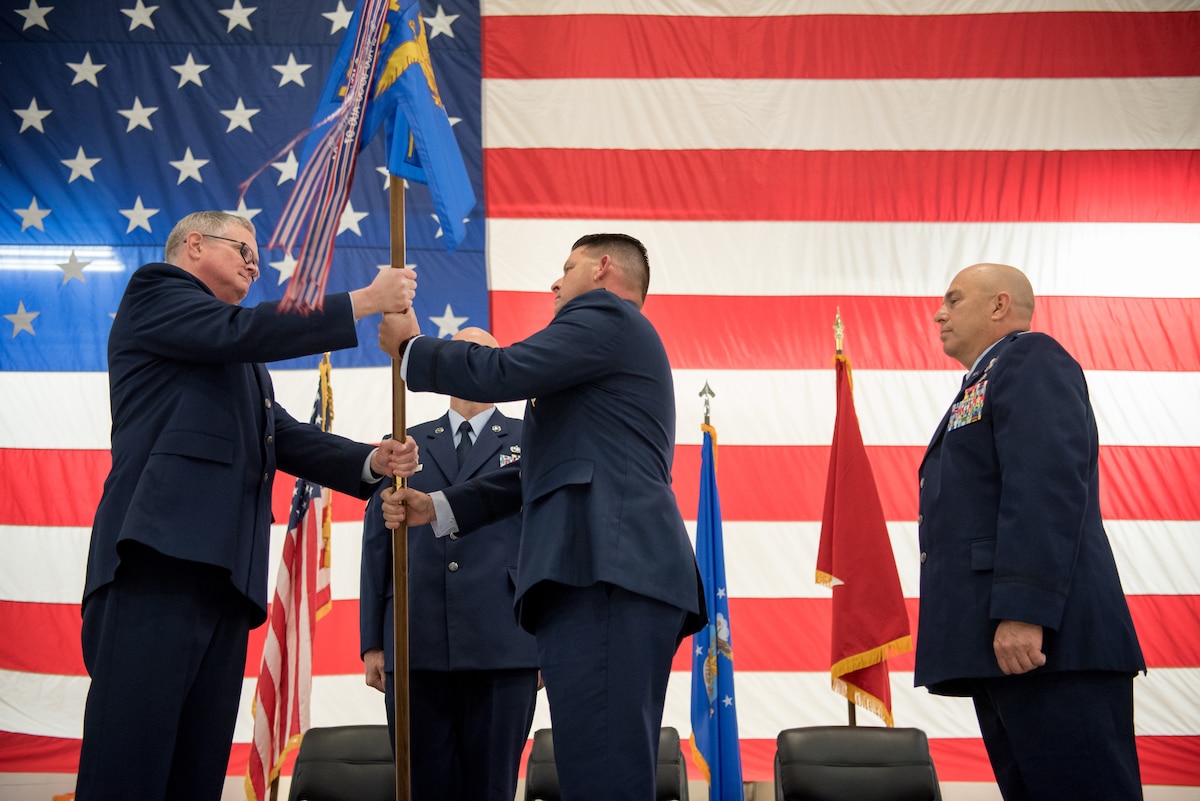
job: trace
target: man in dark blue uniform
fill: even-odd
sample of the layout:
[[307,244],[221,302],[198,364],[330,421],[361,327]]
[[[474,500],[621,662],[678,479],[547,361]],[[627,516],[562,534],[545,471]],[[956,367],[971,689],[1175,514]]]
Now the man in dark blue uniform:
[[[511,801],[515,797],[520,760],[532,724],[538,686],[534,637],[520,628],[512,614],[521,523],[515,515],[481,529],[473,536],[436,538],[425,525],[408,530],[410,679],[409,692],[411,785],[413,801]],[[522,422],[505,416],[491,403],[451,398],[447,414],[409,429],[408,436],[420,446],[423,468],[409,480],[408,487],[431,493],[501,468],[520,459]],[[394,735],[394,616],[392,573],[392,531],[385,526],[378,492],[371,500],[365,512],[360,590],[360,643],[367,684],[385,693],[389,730]],[[496,340],[480,328],[466,328],[453,338],[496,348]]]
[[249,629],[265,622],[272,483],[277,468],[358,497],[368,498],[383,475],[410,474],[416,465],[415,447],[387,441],[377,448],[338,437],[296,420],[277,404],[265,362],[356,346],[355,320],[375,313],[408,309],[415,286],[411,269],[385,270],[366,288],[326,297],[323,310],[304,315],[278,314],[275,303],[239,307],[259,271],[254,226],[243,218],[221,212],[197,212],[182,219],[168,236],[163,263],[146,264],[132,275],[114,320],[108,345],[113,461],[93,523],[83,601],[82,647],[91,682],[85,713],[77,789],[78,801],[218,799],[224,782],[246,662]]
[[[402,356],[409,388],[495,402],[527,398],[521,462],[430,496],[408,489],[405,494],[410,524],[429,522],[439,497],[447,503],[437,512],[435,529],[469,533],[484,523],[521,513],[522,529],[516,580],[517,611],[523,627],[534,634],[553,725],[555,757],[562,797],[568,801],[646,801],[655,797],[655,763],[671,662],[681,638],[700,629],[706,621],[696,561],[670,484],[676,424],[671,369],[661,339],[641,310],[650,281],[645,246],[623,233],[585,236],[573,245],[560,278],[553,283],[555,315],[547,327],[510,347],[496,349],[423,337],[404,315],[386,315],[379,332],[384,352]],[[394,526],[404,513],[398,493],[385,492],[384,517]]]
[[1133,678],[1145,665],[1100,514],[1097,428],[1082,368],[1053,338],[1030,331],[1034,305],[1033,289],[1023,273],[1007,265],[977,264],[956,275],[933,319],[940,327],[944,351],[968,369],[963,385],[934,435],[919,470],[920,607],[914,683],[938,694],[972,696],[991,763],[1005,801],[1079,799],[1125,801],[1142,798],[1134,732]]

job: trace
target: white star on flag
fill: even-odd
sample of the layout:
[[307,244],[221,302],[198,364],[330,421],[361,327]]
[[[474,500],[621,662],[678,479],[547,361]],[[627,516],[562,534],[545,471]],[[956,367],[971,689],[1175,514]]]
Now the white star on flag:
[[40,209],[36,197],[32,197],[30,206],[24,209],[13,209],[22,219],[21,231],[24,232],[28,227],[33,227],[44,232],[43,219],[52,212],[50,209]]
[[102,160],[98,157],[94,158],[88,158],[85,153],[84,149],[80,146],[77,151],[77,155],[73,159],[61,160],[62,164],[70,168],[71,172],[68,180],[68,184],[80,177],[83,177],[90,181],[95,182],[92,172],[92,168]]
[[136,6],[131,9],[121,9],[122,13],[128,16],[131,20],[129,30],[132,31],[141,26],[145,26],[151,29],[156,29],[150,16],[160,7],[156,6],[145,6],[142,0],[137,0]]
[[295,83],[303,87],[305,85],[303,77],[303,73],[311,68],[312,64],[301,64],[297,62],[293,53],[289,53],[287,64],[281,65],[272,65],[273,69],[279,72],[281,76],[279,86],[281,87],[288,83]]
[[229,9],[225,9],[219,10],[219,13],[229,19],[227,33],[232,32],[235,27],[243,27],[247,30],[253,30],[249,21],[249,16],[257,10],[257,7],[242,8],[240,0],[234,0],[233,6]]
[[339,235],[347,230],[351,230],[358,235],[362,237],[362,232],[359,226],[359,222],[363,219],[368,216],[368,212],[356,212],[351,201],[347,200],[346,204],[341,216],[338,229],[335,235]]
[[187,148],[183,159],[169,162],[171,166],[179,171],[179,175],[177,185],[181,184],[188,179],[193,179],[200,183],[204,183],[200,173],[200,168],[207,164],[211,160],[205,159],[195,159],[190,148]]
[[236,105],[233,109],[225,110],[219,110],[221,114],[229,119],[229,123],[225,133],[231,132],[236,128],[242,128],[253,133],[253,129],[249,119],[259,113],[261,109],[247,109],[244,104],[243,99],[239,97]]
[[92,261],[79,261],[74,250],[72,250],[67,262],[57,264],[64,272],[62,284],[66,284],[70,279],[78,279],[82,284],[85,280],[83,274],[83,269],[89,265]]
[[203,87],[201,73],[209,69],[211,65],[205,64],[197,64],[194,60],[193,54],[190,51],[184,63],[179,65],[172,65],[171,69],[180,75],[180,80],[177,88],[181,88],[187,83],[194,83],[198,86]]
[[231,210],[227,210],[225,213],[233,214],[242,217],[248,221],[252,221],[254,217],[261,213],[262,208],[248,208],[244,198],[240,198],[237,209]]
[[92,62],[90,51],[85,53],[83,61],[79,63],[72,63],[68,62],[66,65],[76,73],[71,85],[75,85],[82,82],[87,82],[94,86],[98,87],[98,82],[96,76],[100,71],[106,68],[107,64],[96,64]]
[[440,34],[446,34],[449,38],[454,38],[454,34],[451,28],[454,21],[458,19],[460,15],[447,15],[444,10],[441,4],[439,4],[435,15],[431,17],[425,17],[424,20],[429,31],[428,38],[431,40]]
[[288,252],[281,261],[270,261],[268,265],[275,269],[280,273],[278,282],[279,286],[292,277],[297,265],[296,259]]
[[49,28],[45,20],[46,14],[54,9],[54,6],[46,7],[39,7],[36,0],[30,0],[30,6],[26,9],[15,9],[15,13],[21,15],[25,20],[22,30],[26,30],[32,27],[39,26],[49,31]]
[[28,128],[33,127],[40,132],[45,133],[42,123],[43,119],[53,112],[49,109],[42,110],[38,107],[36,98],[31,99],[29,107],[25,109],[13,109],[14,113],[21,117],[22,124],[19,132],[23,132]]
[[322,13],[321,15],[331,21],[332,25],[330,33],[331,35],[341,30],[347,29],[353,14],[352,10],[347,10],[342,0],[339,0],[336,11]]
[[444,314],[440,317],[429,317],[430,321],[435,323],[438,327],[438,338],[443,338],[447,336],[453,336],[459,332],[461,325],[467,321],[468,317],[459,317],[455,316],[450,305],[447,303]]
[[298,161],[293,150],[289,150],[287,157],[284,161],[274,162],[270,165],[280,172],[277,186],[287,181],[296,179],[298,171]]
[[140,97],[135,96],[134,104],[130,109],[122,110],[118,109],[117,113],[127,118],[128,122],[126,133],[133,131],[137,127],[143,127],[149,130],[153,130],[150,120],[150,116],[158,110],[158,107],[143,107],[140,101]]
[[16,313],[3,316],[13,324],[12,338],[14,338],[22,331],[26,331],[32,335],[36,335],[32,325],[32,320],[41,314],[38,312],[27,312],[22,300],[18,305],[18,309]]
[[136,228],[143,228],[148,232],[153,232],[149,223],[149,218],[159,212],[159,209],[149,209],[144,207],[140,195],[135,200],[134,208],[129,209],[119,210],[119,213],[128,218],[129,223],[125,234],[131,233]]

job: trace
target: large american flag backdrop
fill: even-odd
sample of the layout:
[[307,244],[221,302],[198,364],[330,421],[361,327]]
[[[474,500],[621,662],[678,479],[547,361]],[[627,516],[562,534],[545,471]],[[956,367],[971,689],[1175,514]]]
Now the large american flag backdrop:
[[[548,289],[577,235],[615,229],[643,238],[652,254],[651,316],[672,357],[679,412],[674,484],[685,519],[697,514],[703,385],[714,388],[713,419],[722,432],[721,492],[745,779],[770,780],[775,735],[784,727],[845,722],[846,702],[829,689],[829,592],[812,581],[835,404],[832,325],[840,307],[856,372],[856,401],[915,630],[917,597],[916,465],[962,374],[941,352],[931,316],[952,274],[977,260],[1005,261],[1027,270],[1040,297],[1034,326],[1059,338],[1085,366],[1100,426],[1104,514],[1150,671],[1136,682],[1138,742],[1146,784],[1200,786],[1200,149],[1200,3],[1181,0],[982,0],[968,4],[874,0],[554,0],[421,0],[441,91],[480,200],[458,252],[445,254],[425,187],[407,191],[408,259],[421,273],[417,311],[429,335],[482,324],[507,344],[542,326],[552,313]],[[0,773],[73,773],[88,682],[79,650],[79,603],[92,517],[110,461],[105,341],[128,274],[160,253],[172,223],[195,208],[242,209],[266,240],[292,186],[299,149],[287,145],[307,124],[350,14],[346,0],[174,0],[0,0],[0,465]],[[361,501],[334,499],[333,610],[317,626],[312,713],[314,726],[384,721],[382,696],[364,686],[357,637]],[[896,724],[926,729],[942,781],[992,780],[970,704],[911,688],[911,654],[891,659]],[[364,152],[338,235],[330,289],[363,285],[387,258],[388,201],[378,137]],[[338,433],[374,441],[390,428],[390,375],[367,320],[357,350],[333,354]],[[301,414],[310,404],[316,359],[272,365],[280,402]],[[250,701],[264,630],[254,633],[229,775],[244,774],[251,736]],[[689,664],[684,648],[674,672],[664,722],[689,732]],[[263,275],[246,302],[280,298],[293,264],[283,253],[263,251]],[[445,399],[413,395],[408,417],[415,423],[443,412]],[[276,477],[277,545],[292,481]],[[237,185],[266,165],[240,202]]]

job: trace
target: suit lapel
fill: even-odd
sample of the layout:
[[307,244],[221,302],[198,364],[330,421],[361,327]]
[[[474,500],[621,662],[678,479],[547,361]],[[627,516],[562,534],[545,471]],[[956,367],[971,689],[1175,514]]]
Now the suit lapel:
[[921,463],[921,467],[929,455],[939,444],[946,431],[948,422],[954,408],[963,398],[967,390],[983,379],[990,369],[993,363],[998,359],[1009,342],[1013,341],[1018,334],[1010,334],[995,344],[962,384],[951,405],[947,409],[936,430],[926,450]]
[[459,480],[471,477],[483,467],[495,460],[498,465],[499,453],[509,434],[507,425],[508,419],[501,414],[494,410],[492,415],[484,425],[465,461],[459,476]]
[[457,457],[454,446],[453,433],[450,429],[449,417],[448,413],[437,420],[433,428],[427,432],[423,441],[418,443],[422,451],[422,459],[429,458],[448,479],[455,476],[458,472]]

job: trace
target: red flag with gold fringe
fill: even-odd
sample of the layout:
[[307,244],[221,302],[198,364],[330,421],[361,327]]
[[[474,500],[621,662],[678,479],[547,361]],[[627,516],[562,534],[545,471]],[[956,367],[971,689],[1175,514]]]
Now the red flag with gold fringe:
[[889,676],[886,660],[890,655],[912,649],[909,623],[885,518],[854,405],[851,371],[848,359],[839,353],[836,357],[837,406],[816,568],[816,581],[833,589],[831,651],[831,677],[833,690],[882,719],[889,726],[893,725]]

